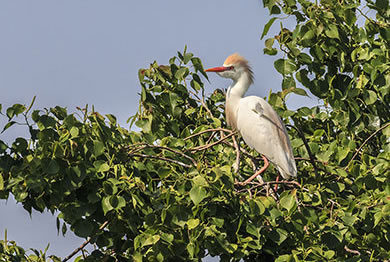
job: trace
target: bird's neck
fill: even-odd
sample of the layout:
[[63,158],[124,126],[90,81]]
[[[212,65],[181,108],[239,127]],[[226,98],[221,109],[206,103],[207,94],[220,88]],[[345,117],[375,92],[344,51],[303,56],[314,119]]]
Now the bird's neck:
[[252,81],[249,75],[245,74],[242,74],[239,79],[234,81],[233,83],[228,89],[226,96],[226,102],[225,106],[226,114],[226,118],[228,126],[232,127],[232,129],[237,129],[237,113],[240,101],[240,100],[244,95],[248,89],[252,82]]
[[247,73],[243,73],[237,80],[234,80],[233,84],[229,87],[228,92],[228,98],[232,98],[234,97],[238,98],[242,98],[247,91],[252,82],[252,81],[250,77]]

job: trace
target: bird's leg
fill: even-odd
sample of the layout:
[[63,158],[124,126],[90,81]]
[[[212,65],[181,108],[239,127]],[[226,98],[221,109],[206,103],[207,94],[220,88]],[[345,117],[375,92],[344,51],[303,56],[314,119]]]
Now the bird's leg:
[[231,137],[233,138],[233,144],[235,148],[236,152],[236,160],[233,166],[235,174],[236,173],[240,172],[239,171],[240,159],[240,146],[238,142],[237,141],[235,136]]
[[[277,192],[278,187],[278,183],[276,183],[274,187],[274,191]],[[276,178],[276,182],[279,182],[280,177],[279,173]]]
[[269,164],[269,163],[268,159],[264,156],[262,156],[262,157],[264,161],[264,166],[258,171],[253,175],[246,180],[246,181],[238,183],[239,185],[244,186],[249,183],[258,176],[262,173],[268,168]]

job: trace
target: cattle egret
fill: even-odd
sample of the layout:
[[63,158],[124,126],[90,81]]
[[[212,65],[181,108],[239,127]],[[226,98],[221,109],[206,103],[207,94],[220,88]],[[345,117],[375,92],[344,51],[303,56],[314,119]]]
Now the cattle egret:
[[253,149],[263,155],[264,162],[264,166],[252,176],[240,184],[245,185],[249,183],[268,167],[268,160],[275,165],[283,178],[288,179],[297,175],[297,170],[289,138],[283,123],[272,107],[263,98],[255,96],[244,96],[250,86],[253,82],[253,73],[246,59],[237,54],[233,54],[226,59],[222,67],[216,67],[205,70],[207,72],[216,72],[219,76],[232,79],[233,83],[229,87],[226,94],[225,114],[227,123],[233,130],[238,130],[245,142]]

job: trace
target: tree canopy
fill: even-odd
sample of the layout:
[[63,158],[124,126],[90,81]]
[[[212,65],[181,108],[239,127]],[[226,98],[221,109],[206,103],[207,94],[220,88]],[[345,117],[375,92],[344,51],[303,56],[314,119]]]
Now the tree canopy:
[[[140,130],[122,128],[113,115],[102,115],[86,107],[73,112],[59,106],[41,110],[16,104],[0,112],[9,119],[2,132],[8,132],[15,123],[24,123],[30,132],[30,138],[17,137],[10,145],[0,140],[0,198],[7,199],[11,194],[28,211],[58,211],[57,230],[65,234],[68,229],[99,247],[89,255],[77,257],[76,261],[198,261],[208,255],[219,256],[222,261],[317,261],[382,261],[390,258],[390,12],[388,0],[368,1],[363,6],[357,0],[285,1],[263,0],[264,5],[273,16],[263,29],[264,38],[275,21],[280,21],[280,34],[265,40],[264,54],[277,55],[274,68],[283,76],[282,91],[269,94],[268,100],[287,125],[297,163],[298,181],[281,182],[276,193],[269,189],[278,171],[270,167],[264,175],[265,183],[256,182],[240,189],[234,182],[253,174],[254,167],[261,165],[261,157],[241,142],[242,155],[239,174],[234,173],[235,152],[232,137],[237,134],[227,129],[224,117],[224,90],[217,89],[209,96],[205,95],[203,78],[207,79],[200,59],[185,50],[169,60],[169,65],[160,65],[156,62],[139,72],[141,90],[138,113],[128,120]],[[0,259],[7,261],[46,261],[46,253],[37,251],[28,257],[15,243],[4,240],[0,246]],[[307,95],[307,90],[320,101],[317,106],[289,110],[285,103],[290,94]],[[296,26],[287,29],[282,23],[285,17],[295,18]],[[61,261],[52,255],[53,261]]]

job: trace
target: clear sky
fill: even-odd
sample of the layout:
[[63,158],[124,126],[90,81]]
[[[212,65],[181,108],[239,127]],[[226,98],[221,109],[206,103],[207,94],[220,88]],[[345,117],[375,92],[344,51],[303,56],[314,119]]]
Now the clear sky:
[[[102,114],[111,113],[117,116],[122,126],[126,126],[126,119],[135,113],[138,107],[138,93],[140,89],[137,72],[140,67],[147,67],[155,60],[161,64],[168,64],[168,59],[188,45],[188,51],[201,58],[205,67],[220,66],[230,53],[238,52],[249,60],[255,74],[255,83],[248,93],[264,97],[268,95],[270,89],[277,92],[281,85],[281,78],[273,66],[274,57],[263,55],[263,42],[260,38],[264,25],[269,19],[267,10],[263,8],[261,0],[199,0],[195,1],[177,0],[146,0],[142,1],[120,0],[111,1],[95,0],[66,0],[0,1],[0,102],[3,106],[3,110],[14,103],[29,104],[34,96],[38,96],[34,108],[38,109],[52,107],[58,105],[67,107],[70,112],[74,111],[76,106],[94,105],[96,110]],[[44,249],[50,243],[49,253],[64,257],[83,242],[69,231],[65,237],[57,236],[55,217],[47,213],[42,214],[34,212],[31,217],[11,198],[8,202],[0,199],[0,239],[3,239],[4,229],[8,229],[8,239],[14,240],[24,248]],[[0,135],[0,140],[11,141],[18,136],[26,136],[26,130],[19,127],[13,127]],[[211,93],[213,88],[226,87],[230,82],[210,74],[210,84],[206,83],[206,92]],[[306,103],[311,105],[315,103],[314,99],[302,99],[292,95],[289,101],[289,107],[295,108]],[[271,31],[271,35],[275,35],[281,27],[276,21]],[[0,117],[0,130],[4,125],[4,117]]]

